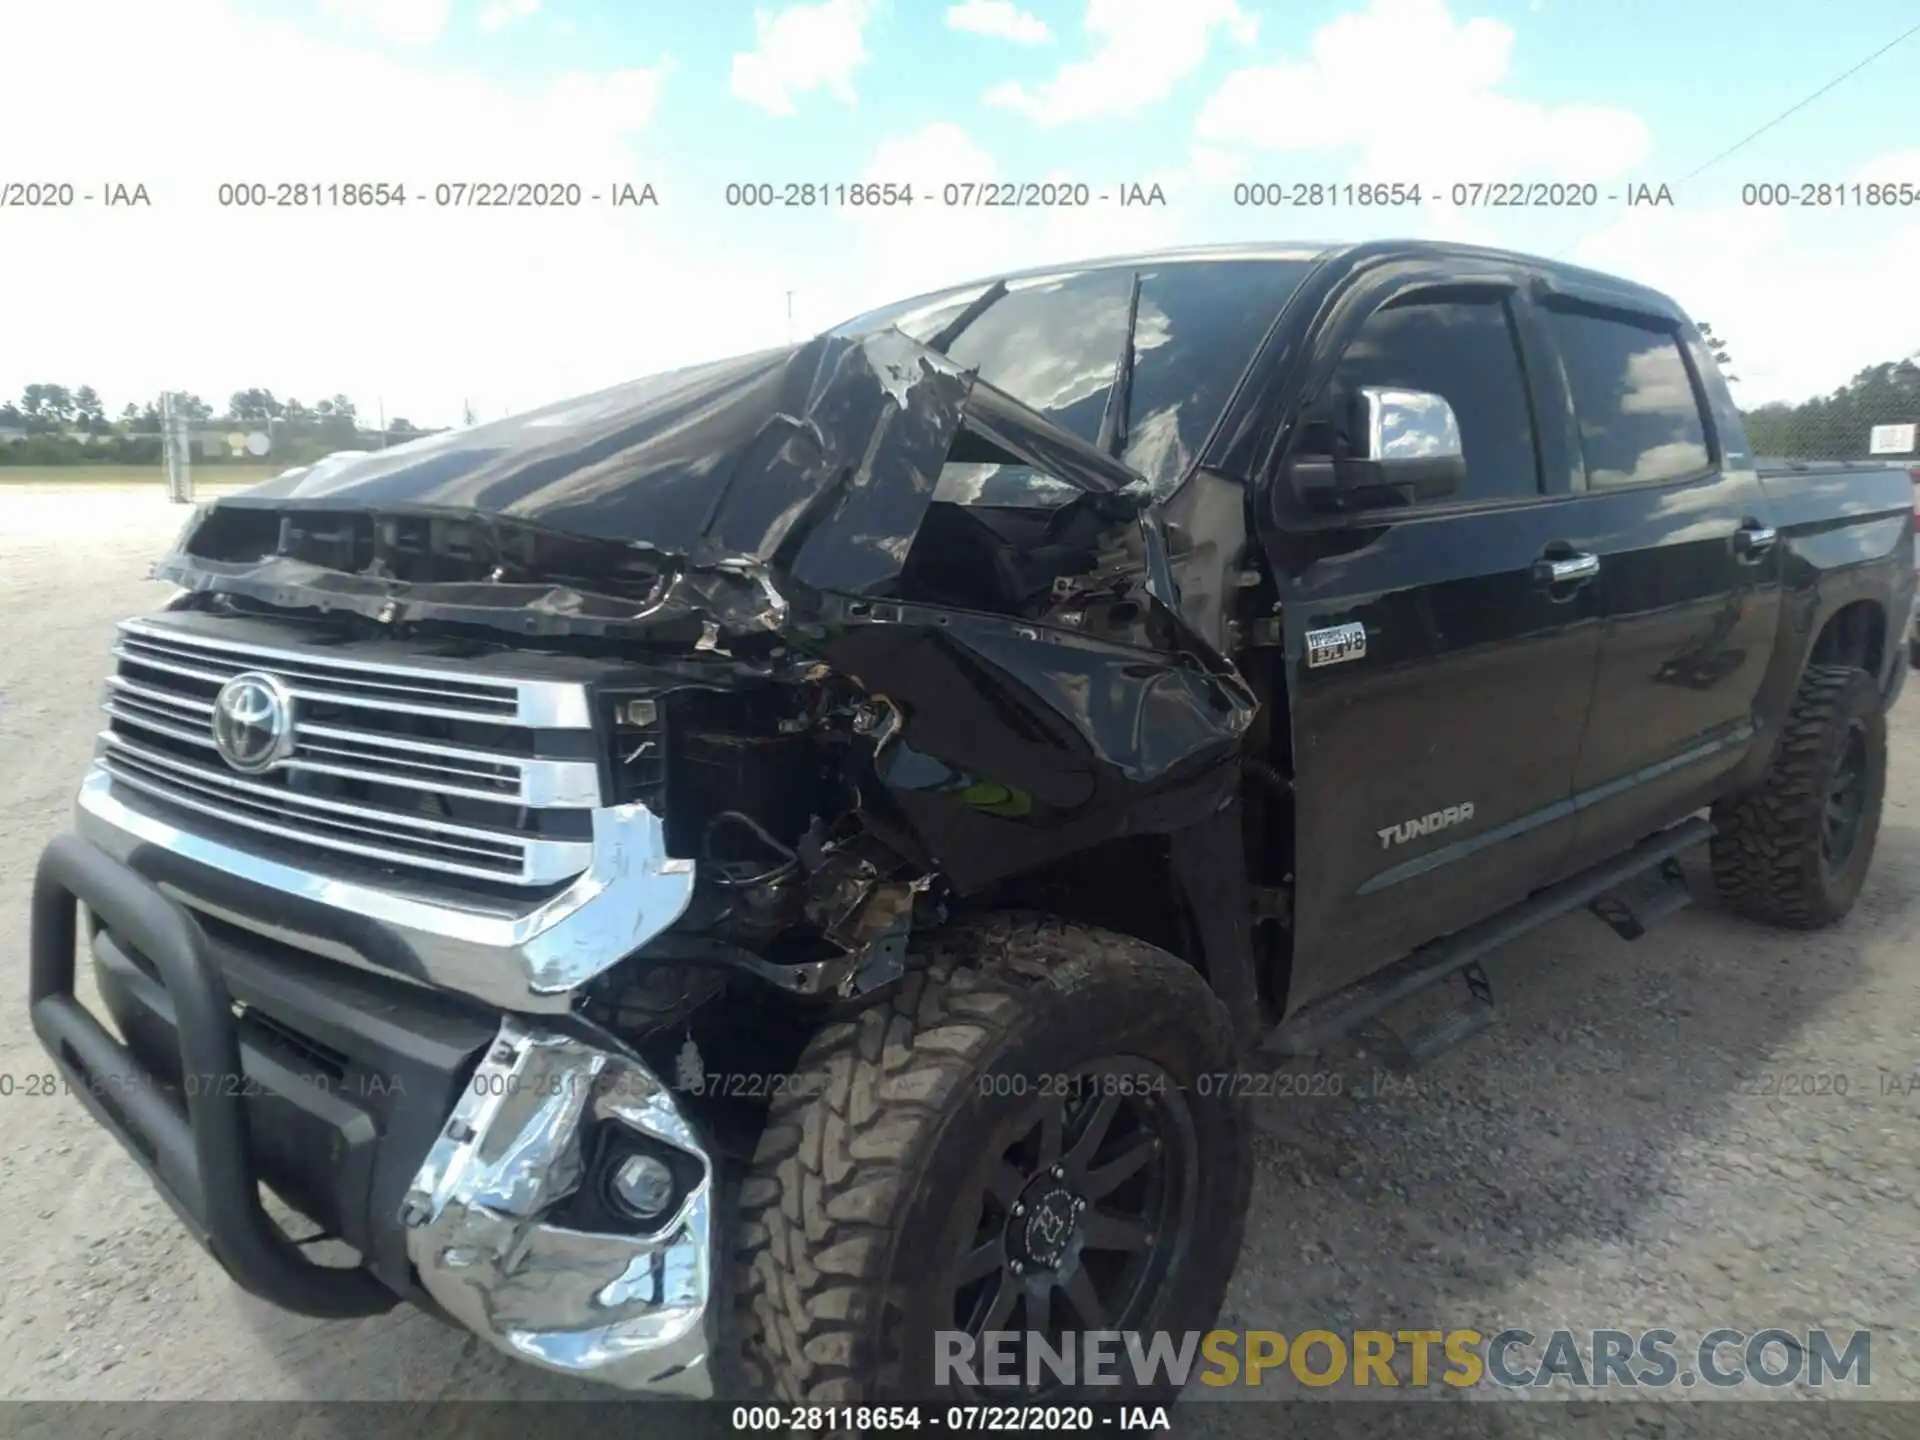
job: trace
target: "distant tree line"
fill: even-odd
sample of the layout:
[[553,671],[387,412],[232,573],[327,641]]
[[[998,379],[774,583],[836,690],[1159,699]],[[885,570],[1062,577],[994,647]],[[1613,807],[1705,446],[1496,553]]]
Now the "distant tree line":
[[[100,465],[105,464],[157,465],[162,461],[163,413],[159,397],[142,404],[128,403],[112,418],[94,387],[30,383],[17,400],[0,402],[0,466]],[[269,389],[253,388],[233,392],[222,414],[196,394],[175,395],[174,408],[195,436],[223,430],[268,433],[272,450],[264,457],[194,444],[193,464],[301,464],[338,450],[399,443],[429,432],[398,416],[381,429],[364,427],[352,400],[340,393],[309,406],[296,399],[279,400]]]
[[1910,358],[1867,367],[1829,395],[1819,396],[1794,405],[1777,402],[1758,407],[1744,415],[1751,451],[1755,456],[1813,460],[1849,460],[1867,455],[1870,432],[1874,426],[1920,423],[1920,363]]
[[[1920,351],[1913,356],[1866,367],[1833,392],[1793,404],[1773,402],[1742,412],[1752,455],[1765,458],[1844,461],[1868,457],[1873,427],[1887,425],[1920,424]],[[1705,321],[1697,326],[1707,347],[1728,381],[1738,381],[1726,343]]]

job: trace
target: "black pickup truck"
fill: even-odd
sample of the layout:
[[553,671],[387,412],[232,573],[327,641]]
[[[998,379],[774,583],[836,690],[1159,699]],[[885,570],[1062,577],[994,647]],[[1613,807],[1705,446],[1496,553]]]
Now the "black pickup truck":
[[[1231,1077],[1253,1051],[1301,1054],[1353,1037],[1409,1066],[1481,1028],[1494,1011],[1479,957],[1528,928],[1584,906],[1628,938],[1687,897],[1678,856],[1701,845],[1732,908],[1762,923],[1814,928],[1847,915],[1873,854],[1914,582],[1912,486],[1897,470],[1758,470],[1712,355],[1678,306],[1639,285],[1510,253],[1430,244],[1180,251],[1051,268],[917,297],[793,346],[649,378],[520,417],[314,465],[200,508],[155,572],[180,593],[122,628],[75,828],[45,851],[32,905],[32,1022],[68,1079],[240,1286],[296,1312],[347,1317],[415,1301],[526,1362],[640,1391],[707,1395],[723,1375],[791,1401],[852,1402],[927,1394],[970,1336],[1207,1328],[1236,1263],[1249,1199],[1249,1129]],[[1444,982],[1460,1008],[1417,1031],[1392,1022],[1397,1001]],[[340,1244],[316,1250],[262,1207],[262,1186]],[[74,996],[83,942],[114,1032]]]

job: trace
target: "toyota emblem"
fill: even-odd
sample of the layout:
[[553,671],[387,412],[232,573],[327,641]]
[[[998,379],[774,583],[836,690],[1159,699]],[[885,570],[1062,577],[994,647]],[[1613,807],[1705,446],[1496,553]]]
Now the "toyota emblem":
[[216,749],[231,768],[244,773],[261,773],[273,767],[289,755],[294,742],[293,699],[285,684],[275,676],[259,672],[243,672],[225,682],[214,701],[212,728]]

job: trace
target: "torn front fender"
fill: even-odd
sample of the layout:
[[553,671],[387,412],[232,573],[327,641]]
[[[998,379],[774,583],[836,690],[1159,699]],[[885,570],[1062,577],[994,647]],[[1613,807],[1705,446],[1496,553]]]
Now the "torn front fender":
[[1258,704],[1232,667],[1200,650],[1156,650],[990,616],[890,606],[877,608],[870,622],[845,628],[817,648],[830,664],[888,702],[898,720],[878,728],[871,768],[886,797],[958,893],[974,893],[993,882],[1122,836],[1178,832],[1229,806],[1238,793],[1240,744]]

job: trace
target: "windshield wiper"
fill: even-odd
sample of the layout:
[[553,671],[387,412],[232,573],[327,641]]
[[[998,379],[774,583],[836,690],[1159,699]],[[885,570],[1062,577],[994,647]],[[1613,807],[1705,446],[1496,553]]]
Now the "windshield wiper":
[[1135,357],[1134,341],[1142,283],[1140,272],[1136,271],[1131,280],[1125,329],[1098,435],[1097,446],[1105,455],[1118,459],[1125,450],[1128,439],[1128,422]]
[[946,353],[955,340],[990,308],[1009,293],[1005,279],[995,281],[925,343],[928,348],[942,354]]

